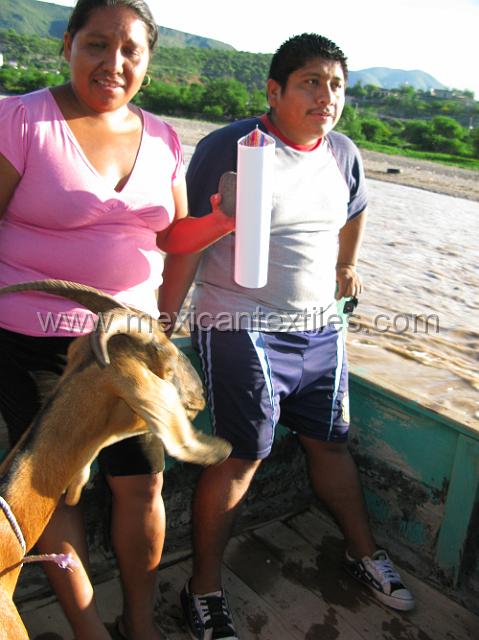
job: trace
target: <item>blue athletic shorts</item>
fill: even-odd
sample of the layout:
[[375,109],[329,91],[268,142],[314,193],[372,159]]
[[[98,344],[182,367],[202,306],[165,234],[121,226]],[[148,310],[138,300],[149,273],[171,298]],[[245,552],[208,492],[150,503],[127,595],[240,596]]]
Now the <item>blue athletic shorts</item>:
[[230,441],[233,446],[232,457],[244,459],[263,459],[269,455],[273,443],[275,428],[278,421],[299,434],[324,441],[343,442],[347,440],[349,424],[348,391],[348,375],[343,331],[329,326],[313,331],[295,332],[222,331],[213,328],[193,330],[193,343],[201,360],[214,433]]

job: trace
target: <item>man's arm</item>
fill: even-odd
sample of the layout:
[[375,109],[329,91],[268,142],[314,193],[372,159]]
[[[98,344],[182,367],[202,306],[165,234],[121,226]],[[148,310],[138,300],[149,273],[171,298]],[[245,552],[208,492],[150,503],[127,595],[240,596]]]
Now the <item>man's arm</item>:
[[367,215],[366,208],[362,212],[347,222],[344,227],[340,230],[339,237],[339,246],[338,257],[336,267],[337,291],[336,298],[339,299],[343,297],[356,296],[362,292],[362,281],[359,275],[356,271],[360,248],[362,243]]

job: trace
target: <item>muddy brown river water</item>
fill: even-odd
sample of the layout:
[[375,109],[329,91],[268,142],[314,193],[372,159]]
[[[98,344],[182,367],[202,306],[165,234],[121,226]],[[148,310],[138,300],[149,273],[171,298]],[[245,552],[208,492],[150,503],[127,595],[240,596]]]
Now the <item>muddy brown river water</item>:
[[479,203],[409,187],[369,179],[370,201],[368,226],[360,260],[360,269],[366,286],[349,331],[349,359],[354,368],[380,382],[391,383],[409,396],[479,429],[479,264],[478,253]]

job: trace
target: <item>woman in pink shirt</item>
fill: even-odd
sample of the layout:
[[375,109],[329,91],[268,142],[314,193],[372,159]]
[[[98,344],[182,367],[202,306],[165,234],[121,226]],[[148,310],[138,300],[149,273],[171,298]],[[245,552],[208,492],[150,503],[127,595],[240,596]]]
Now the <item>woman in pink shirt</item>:
[[[219,196],[212,196],[212,214],[203,218],[188,218],[182,151],[176,134],[167,123],[129,103],[142,86],[159,31],[144,0],[77,0],[64,37],[64,53],[71,70],[71,81],[66,85],[0,101],[0,286],[48,278],[71,280],[100,288],[127,304],[158,317],[155,292],[162,282],[163,253],[197,252],[234,229],[234,221],[218,209]],[[160,635],[153,621],[155,574],[160,561],[164,537],[165,521],[162,494],[163,447],[147,436],[124,441],[101,452],[100,463],[113,493],[112,537],[124,593],[124,607],[118,630],[129,640],[159,640]],[[0,297],[0,410],[6,420],[12,445],[20,438],[65,366],[67,346],[75,336],[92,331],[92,314],[66,300],[39,293],[25,293]],[[86,572],[87,550],[80,511],[60,504],[38,545],[40,552],[73,551],[84,563],[72,573],[46,568],[54,588],[78,640],[106,640],[110,638],[95,608],[92,586]]]

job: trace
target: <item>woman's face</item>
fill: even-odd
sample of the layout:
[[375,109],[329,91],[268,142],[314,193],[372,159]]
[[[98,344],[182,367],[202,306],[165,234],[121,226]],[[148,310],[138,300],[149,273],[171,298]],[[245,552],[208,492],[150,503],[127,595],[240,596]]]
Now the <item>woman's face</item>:
[[78,99],[93,111],[100,113],[117,110],[128,103],[140,89],[148,66],[150,56],[147,27],[134,11],[126,7],[106,7],[93,10],[87,22],[73,37],[67,32],[64,37],[64,46],[65,56],[70,64],[72,86]]

